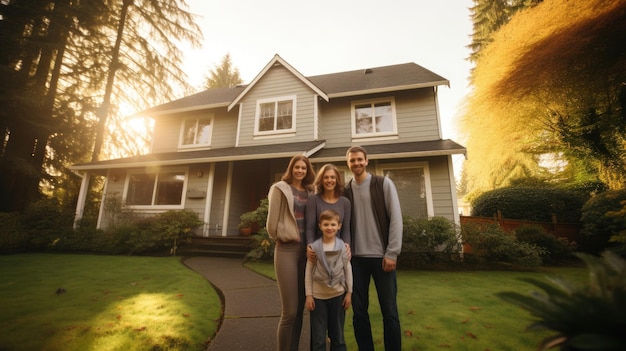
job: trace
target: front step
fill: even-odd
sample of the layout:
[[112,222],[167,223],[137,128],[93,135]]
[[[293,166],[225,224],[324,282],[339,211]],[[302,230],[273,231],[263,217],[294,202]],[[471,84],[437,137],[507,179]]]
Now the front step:
[[246,236],[211,236],[207,237],[191,237],[191,243],[186,243],[180,246],[176,254],[183,256],[203,256],[226,257],[239,257],[243,258],[250,250],[251,238]]

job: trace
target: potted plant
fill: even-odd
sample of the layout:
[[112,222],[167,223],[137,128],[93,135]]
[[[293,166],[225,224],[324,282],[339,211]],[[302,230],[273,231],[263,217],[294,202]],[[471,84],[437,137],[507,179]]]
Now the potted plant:
[[246,236],[259,231],[262,226],[264,227],[267,218],[268,204],[268,199],[264,197],[260,202],[258,207],[254,210],[247,212],[243,213],[240,217],[240,222],[238,226],[241,234]]
[[257,218],[256,211],[250,211],[243,213],[240,217],[240,223],[238,224],[238,228],[240,233],[245,236],[249,236],[252,232],[253,230],[253,226],[257,224],[258,222]]

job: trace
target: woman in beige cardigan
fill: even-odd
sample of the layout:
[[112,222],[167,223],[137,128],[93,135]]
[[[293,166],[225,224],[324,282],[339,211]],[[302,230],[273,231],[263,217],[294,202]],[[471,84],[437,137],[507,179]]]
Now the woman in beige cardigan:
[[282,310],[277,332],[277,350],[282,351],[298,350],[301,331],[305,299],[304,284],[304,277],[306,261],[305,216],[305,208],[308,196],[311,192],[315,174],[311,164],[307,157],[300,155],[295,155],[291,160],[280,181],[276,183],[270,188],[268,196],[269,203],[266,227],[269,235],[276,243],[274,255],[274,265],[280,296]]

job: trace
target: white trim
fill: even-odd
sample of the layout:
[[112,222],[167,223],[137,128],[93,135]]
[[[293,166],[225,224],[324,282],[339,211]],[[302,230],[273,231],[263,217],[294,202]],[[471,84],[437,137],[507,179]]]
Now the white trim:
[[[210,148],[212,143],[212,138],[214,130],[215,115],[212,113],[205,116],[194,116],[190,117],[182,118],[180,122],[180,126],[178,144],[178,148],[180,151],[184,151],[201,149]],[[208,139],[208,143],[199,144],[196,141],[198,134],[198,124],[200,119],[210,119],[210,134]],[[194,143],[190,144],[183,144],[184,135],[185,131],[185,123],[192,120],[195,120],[196,126],[196,135],[194,135]]]
[[82,176],[80,189],[79,192],[78,199],[75,211],[74,224],[74,228],[76,229],[78,225],[78,221],[82,218],[84,214],[84,210],[86,202],[86,198],[89,190],[89,186],[91,175],[89,172],[85,172]]
[[[253,135],[254,137],[265,136],[269,136],[293,133],[296,133],[297,109],[297,95],[288,95],[284,96],[280,96],[271,98],[259,99],[256,102],[255,118]],[[292,105],[291,125],[291,129],[276,129],[276,125],[278,121],[278,102],[291,101]],[[274,103],[274,129],[267,131],[259,131],[261,108],[259,107],[263,104],[269,104]]]
[[222,236],[226,236],[228,229],[228,222],[232,189],[233,177],[233,161],[228,162],[228,167],[225,192],[225,197],[223,213],[222,224]]
[[203,236],[208,237],[210,232],[210,228],[208,227],[210,224],[210,214],[212,206],[212,200],[214,187],[215,175],[215,163],[211,163],[207,179],[207,187],[204,217]]
[[[139,211],[149,211],[172,210],[185,209],[186,195],[189,179],[189,167],[177,167],[175,168],[159,168],[150,170],[140,169],[129,169],[126,173],[122,199],[122,205],[127,208]],[[181,196],[181,201],[180,205],[154,205],[156,193],[156,189],[158,185],[158,175],[165,172],[184,172],[184,178]],[[155,183],[153,187],[151,205],[131,205],[126,203],[127,199],[130,177],[133,174],[155,174]]]
[[313,140],[318,140],[319,136],[319,129],[318,131],[319,125],[319,96],[314,94],[312,98],[313,100],[313,107],[314,111],[313,112]]
[[240,145],[241,127],[243,116],[243,107],[239,105],[238,118],[236,132],[235,145],[236,147]]
[[448,174],[450,181],[450,187],[451,197],[453,212],[454,223],[460,226],[460,217],[458,207],[458,198],[456,189],[456,185],[454,173],[454,165],[451,154],[447,156],[448,168]]
[[[353,140],[360,140],[374,138],[398,137],[397,116],[395,97],[389,96],[371,99],[355,100],[351,101],[351,111],[350,118],[352,137]],[[357,133],[355,114],[355,106],[361,104],[369,104],[372,109],[373,105],[382,102],[389,102],[391,109],[391,116],[392,122],[391,131],[381,132],[362,133],[362,134]],[[375,121],[372,121],[372,128],[373,130],[377,127]]]
[[329,97],[321,90],[299,72],[293,67],[285,61],[277,54],[276,54],[257,76],[253,79],[251,83],[247,85],[245,89],[229,104],[227,110],[230,111],[260,80],[273,66],[277,65],[281,65],[289,71],[317,94],[321,96],[325,101],[329,101]]
[[346,91],[332,94],[328,94],[328,98],[335,98],[355,96],[360,96],[379,93],[384,93],[395,92],[403,90],[408,90],[424,88],[436,86],[445,85],[449,86],[449,80],[443,80],[445,81],[440,81],[416,84],[397,86],[392,86],[383,88],[369,89],[350,91]]
[[438,135],[439,139],[442,139],[442,125],[441,121],[439,105],[438,96],[438,87],[436,86],[434,87],[433,88],[434,96],[434,100],[436,115],[437,119],[436,117],[438,128]]
[[108,170],[107,173],[104,186],[102,193],[99,209],[97,222],[96,227],[98,229],[102,228],[103,223],[102,223],[104,215],[105,205],[107,198],[110,176],[111,170]]

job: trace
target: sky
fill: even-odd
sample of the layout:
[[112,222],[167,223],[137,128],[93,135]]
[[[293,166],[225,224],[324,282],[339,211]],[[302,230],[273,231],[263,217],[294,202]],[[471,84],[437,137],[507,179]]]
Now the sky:
[[[468,60],[472,29],[469,9],[473,4],[473,0],[376,0],[319,0],[313,1],[285,0],[186,0],[189,11],[199,16],[195,19],[204,33],[203,49],[187,49],[184,66],[191,85],[201,88],[205,76],[220,63],[225,54],[229,53],[234,67],[238,69],[245,84],[251,82],[276,53],[305,76],[309,76],[413,62],[449,80],[451,85],[439,87],[439,103],[443,138],[461,142],[455,121],[462,101],[468,90],[468,78],[472,64]],[[460,169],[455,163],[455,174]]]

